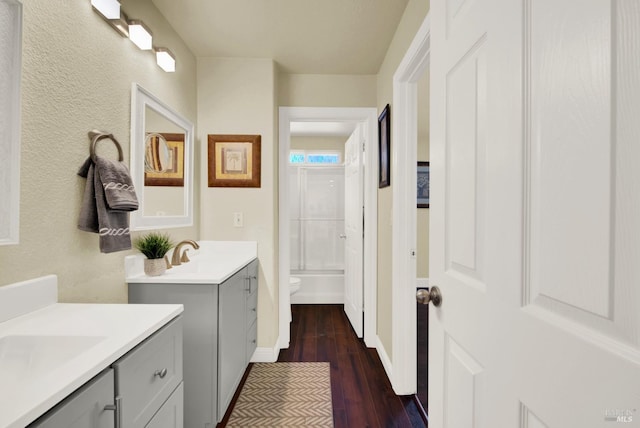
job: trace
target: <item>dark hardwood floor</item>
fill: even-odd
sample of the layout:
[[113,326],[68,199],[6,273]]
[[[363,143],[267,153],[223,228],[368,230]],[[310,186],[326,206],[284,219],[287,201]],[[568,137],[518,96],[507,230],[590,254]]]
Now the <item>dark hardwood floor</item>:
[[335,428],[394,427],[425,427],[424,423],[412,396],[398,396],[394,393],[375,349],[367,349],[362,340],[356,337],[344,313],[342,305],[292,305],[291,339],[289,348],[281,351],[278,362],[330,362],[334,424]]

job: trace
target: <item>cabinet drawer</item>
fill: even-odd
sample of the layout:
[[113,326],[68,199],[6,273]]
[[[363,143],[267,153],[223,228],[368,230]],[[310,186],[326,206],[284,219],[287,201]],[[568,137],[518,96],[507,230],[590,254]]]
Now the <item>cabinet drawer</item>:
[[183,405],[184,401],[184,393],[183,382],[176,389],[162,407],[153,417],[146,426],[145,428],[183,428],[184,424],[184,409]]
[[183,362],[182,347],[182,318],[178,317],[146,340],[140,345],[113,365],[116,373],[116,394],[121,397],[122,407],[122,426],[129,428],[144,427],[156,412],[183,380],[182,366]]
[[248,329],[247,333],[246,356],[246,361],[248,365],[256,349],[257,345],[257,323],[255,323]]

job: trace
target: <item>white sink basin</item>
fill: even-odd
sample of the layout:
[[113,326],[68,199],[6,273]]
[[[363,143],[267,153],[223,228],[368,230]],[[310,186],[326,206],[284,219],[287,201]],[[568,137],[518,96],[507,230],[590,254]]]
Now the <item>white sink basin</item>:
[[140,255],[125,256],[125,274],[127,283],[151,283],[214,284],[219,284],[223,282],[240,269],[253,260],[257,258],[257,242],[253,241],[199,241],[199,251],[189,247],[185,248],[191,261],[168,269],[165,274],[155,277],[145,276],[143,269],[144,256]]
[[7,385],[17,381],[45,375],[101,342],[106,337],[94,336],[48,336],[26,335],[11,335],[0,338],[0,385]]

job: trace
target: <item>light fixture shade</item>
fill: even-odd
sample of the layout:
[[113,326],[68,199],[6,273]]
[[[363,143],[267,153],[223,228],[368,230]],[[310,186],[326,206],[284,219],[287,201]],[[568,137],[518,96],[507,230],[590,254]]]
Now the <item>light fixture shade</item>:
[[131,20],[128,22],[129,26],[129,37],[132,42],[142,50],[152,50],[152,34],[150,30],[142,21],[136,20]]
[[91,0],[91,3],[94,9],[96,10],[107,19],[118,19],[120,16],[120,4],[118,0]]
[[166,72],[175,72],[175,68],[176,64],[175,57],[169,49],[160,47],[161,48],[154,48],[156,55],[156,59],[158,66]]

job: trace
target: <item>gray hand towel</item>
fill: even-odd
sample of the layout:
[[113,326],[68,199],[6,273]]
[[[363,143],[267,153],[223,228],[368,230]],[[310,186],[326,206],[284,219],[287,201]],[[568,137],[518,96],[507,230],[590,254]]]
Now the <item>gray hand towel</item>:
[[131,249],[131,240],[129,230],[129,216],[128,211],[111,209],[108,204],[100,174],[90,157],[85,162],[77,173],[87,179],[78,225],[78,229],[99,234],[99,247],[101,252],[108,253]]
[[134,211],[138,209],[138,201],[129,171],[125,164],[121,162],[109,160],[96,155],[95,166],[101,182],[103,186],[105,196],[108,207],[113,210],[124,211]]

